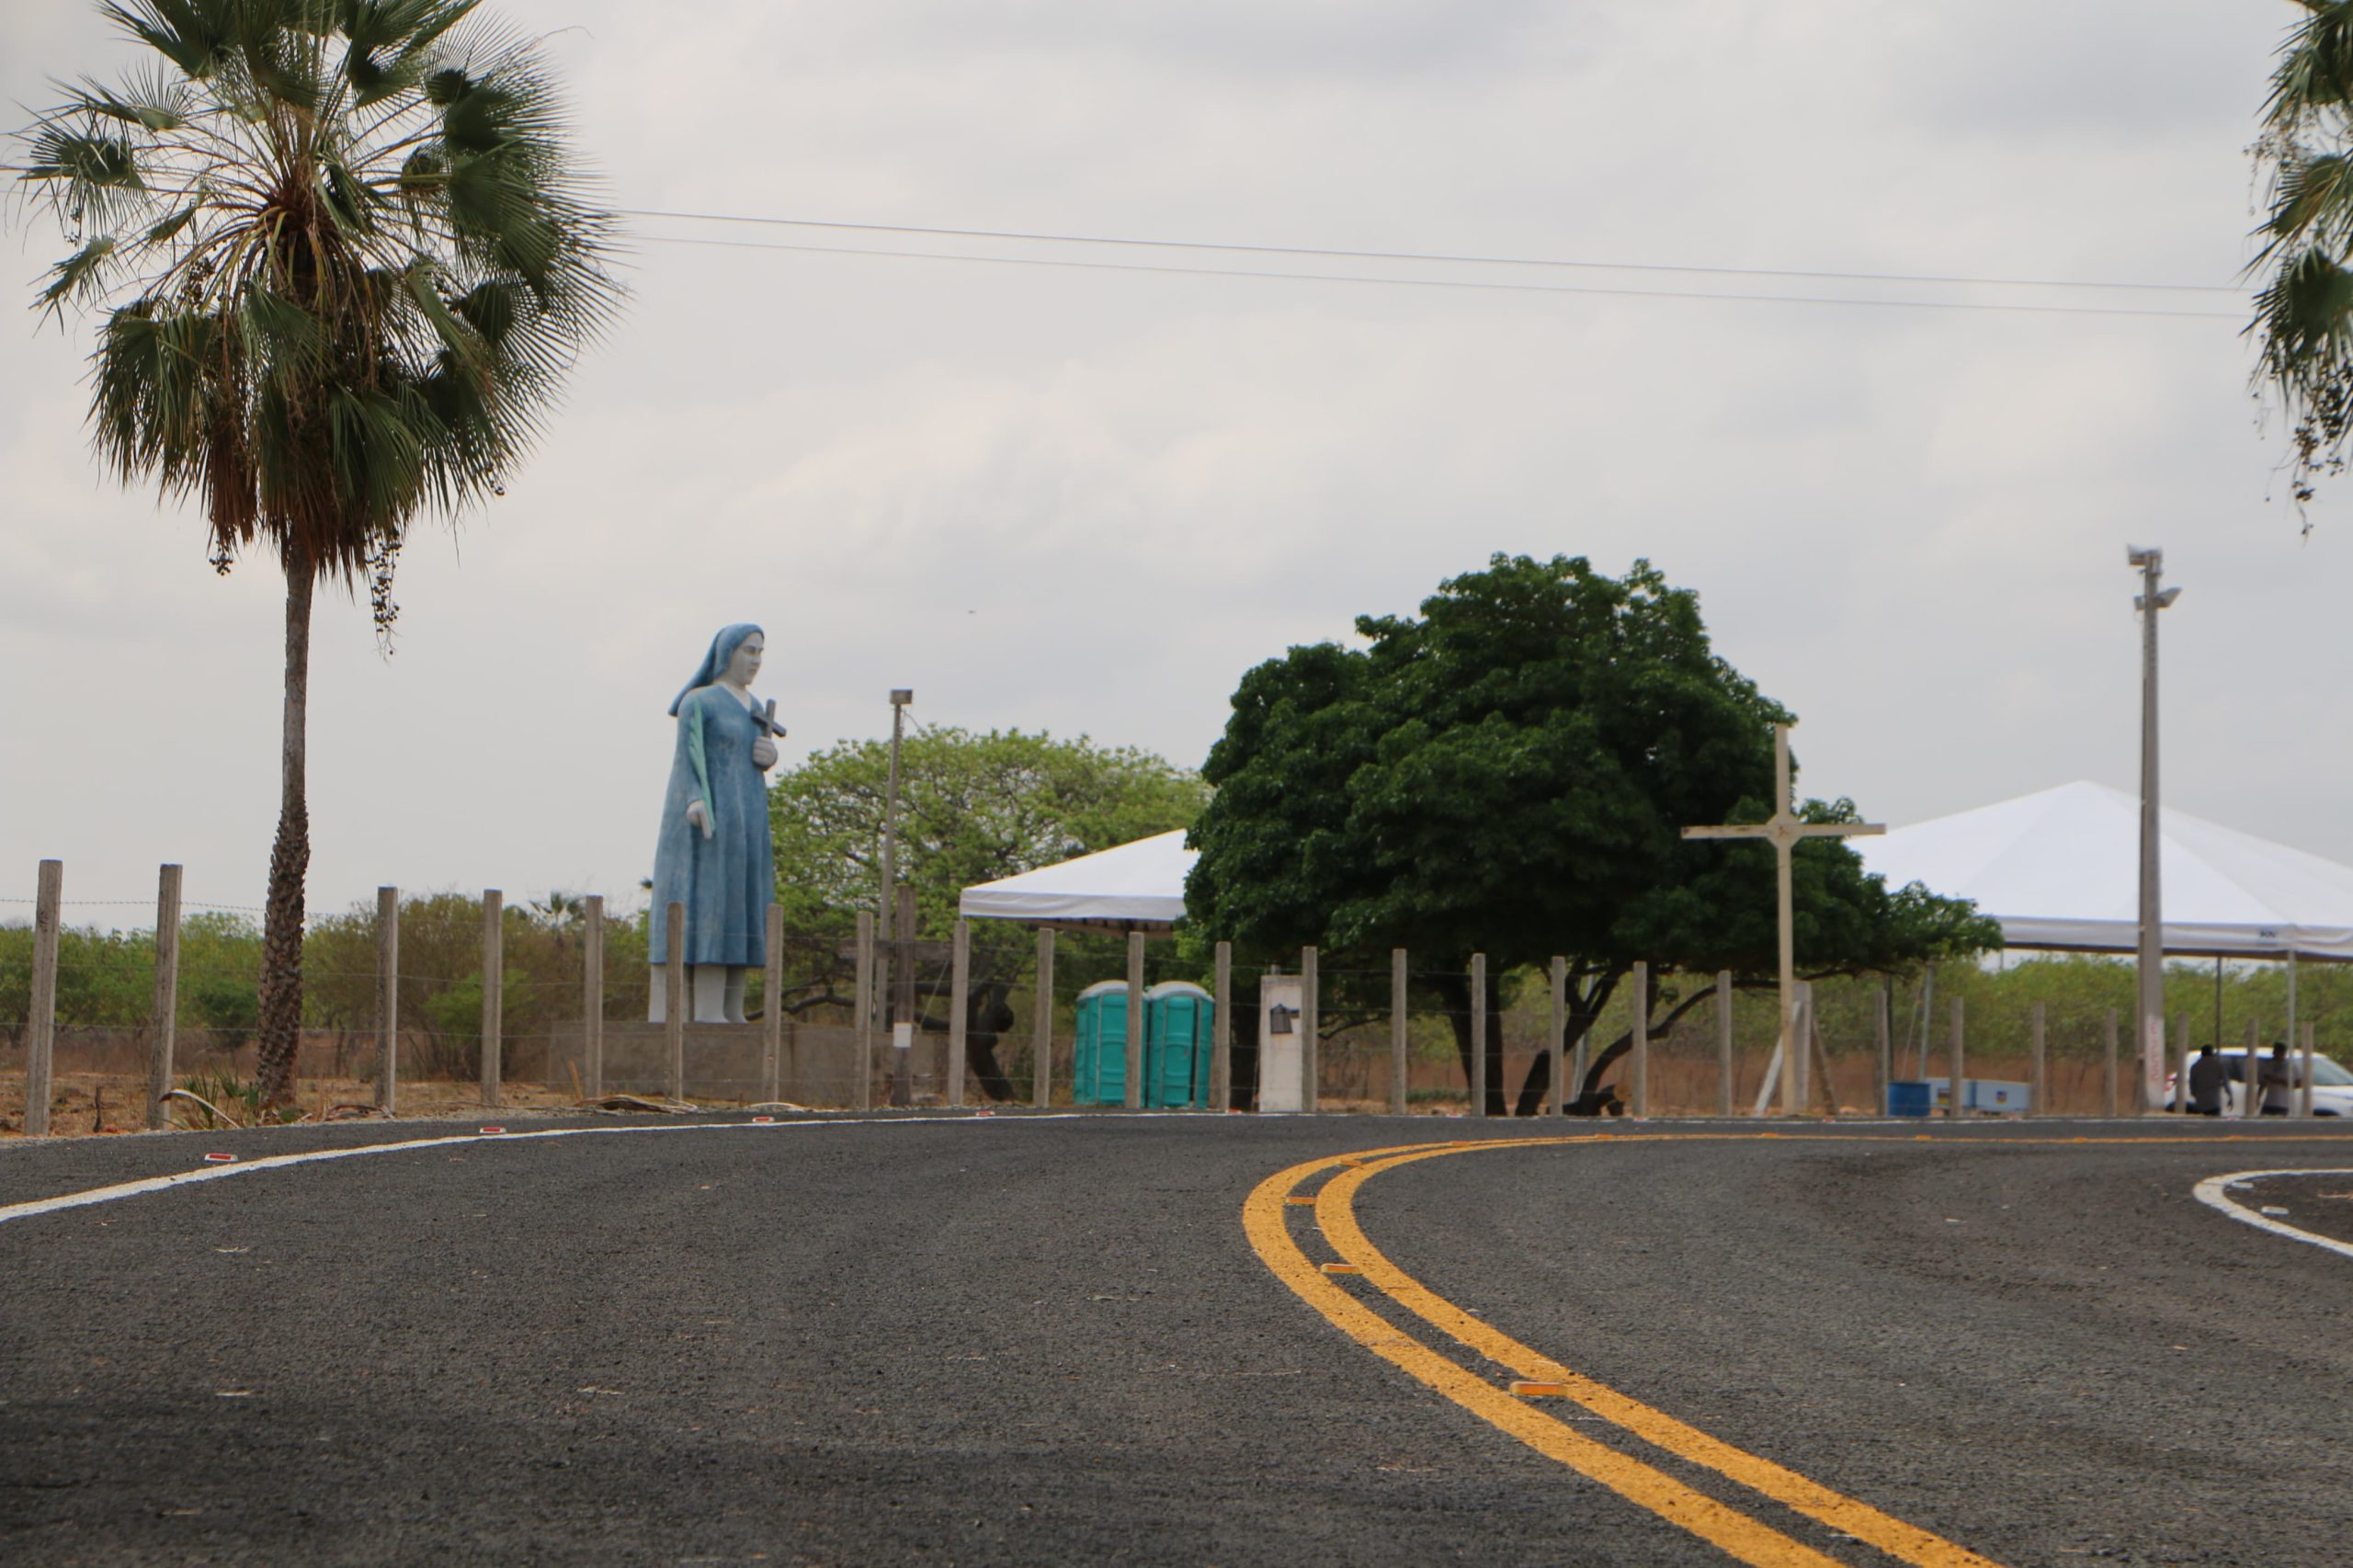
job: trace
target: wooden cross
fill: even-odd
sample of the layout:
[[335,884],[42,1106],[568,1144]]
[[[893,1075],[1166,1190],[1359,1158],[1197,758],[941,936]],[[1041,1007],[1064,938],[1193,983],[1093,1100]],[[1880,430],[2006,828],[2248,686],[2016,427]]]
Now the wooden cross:
[[1681,835],[1687,839],[1751,838],[1769,841],[1776,848],[1778,862],[1779,1034],[1777,1054],[1782,1065],[1781,1082],[1784,1114],[1796,1115],[1802,1109],[1799,1089],[1798,1049],[1794,1035],[1795,984],[1791,854],[1796,843],[1809,837],[1842,837],[1884,834],[1884,824],[1814,824],[1802,821],[1791,812],[1792,786],[1789,749],[1789,725],[1776,724],[1775,731],[1776,803],[1773,817],[1758,824],[1684,827]]

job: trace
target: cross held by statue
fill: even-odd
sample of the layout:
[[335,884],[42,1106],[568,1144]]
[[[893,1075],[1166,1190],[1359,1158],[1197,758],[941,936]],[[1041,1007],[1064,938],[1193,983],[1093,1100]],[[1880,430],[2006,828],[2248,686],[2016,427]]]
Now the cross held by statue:
[[1684,839],[1757,839],[1772,843],[1777,855],[1779,951],[1779,1028],[1776,1054],[1779,1062],[1783,1112],[1792,1116],[1802,1111],[1798,1043],[1793,1038],[1795,1018],[1794,934],[1791,854],[1796,844],[1804,838],[1860,836],[1884,834],[1884,824],[1848,823],[1809,823],[1794,814],[1788,724],[1775,724],[1775,808],[1773,815],[1762,824],[1683,827]]

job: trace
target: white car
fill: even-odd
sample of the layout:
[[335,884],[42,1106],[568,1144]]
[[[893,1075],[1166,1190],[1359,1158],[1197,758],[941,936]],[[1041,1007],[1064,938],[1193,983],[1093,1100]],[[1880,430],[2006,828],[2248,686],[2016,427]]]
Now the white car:
[[[2353,1117],[2353,1074],[2329,1057],[2315,1053],[2313,1059],[2313,1112],[2315,1117]],[[2241,1085],[2245,1075],[2245,1048],[2226,1048],[2216,1051],[2229,1076],[2224,1087],[2224,1108],[2227,1115],[2242,1114]],[[2302,1069],[2302,1052],[2291,1050],[2287,1058],[2290,1073],[2290,1108],[2295,1108]],[[2154,1108],[2170,1111],[2173,1104],[2175,1074],[2167,1073],[2163,1096]],[[2268,1047],[2257,1051],[2258,1066],[2270,1056]],[[2194,1053],[2190,1061],[2194,1068],[2197,1059]]]

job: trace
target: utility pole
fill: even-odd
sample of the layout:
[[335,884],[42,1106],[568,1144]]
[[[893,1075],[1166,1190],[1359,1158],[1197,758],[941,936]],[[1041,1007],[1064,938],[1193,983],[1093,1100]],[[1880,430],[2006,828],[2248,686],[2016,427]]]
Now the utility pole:
[[[912,688],[892,688],[889,696],[892,715],[882,857],[882,886],[878,906],[880,919],[886,923],[887,971],[911,994],[907,936],[899,905],[896,858],[901,751],[904,710],[912,702]],[[894,1004],[897,989],[888,983],[877,985],[877,1004],[892,1047],[891,1081],[892,1103],[905,1104],[904,1062],[897,1048],[898,1039],[892,1026],[913,1018],[900,1019]]]
[[[2163,557],[2162,549],[2128,546],[2128,563],[2142,572],[2143,586],[2133,602],[2143,619],[2143,686],[2139,917],[2135,1035],[2137,1076],[2145,1080],[2153,1049],[2161,1058],[2164,1046],[2163,946],[2160,870],[2158,680],[2158,612],[2174,603],[2181,590],[2177,587],[2160,590]],[[2145,1091],[2135,1090],[2136,1114],[2145,1100]]]

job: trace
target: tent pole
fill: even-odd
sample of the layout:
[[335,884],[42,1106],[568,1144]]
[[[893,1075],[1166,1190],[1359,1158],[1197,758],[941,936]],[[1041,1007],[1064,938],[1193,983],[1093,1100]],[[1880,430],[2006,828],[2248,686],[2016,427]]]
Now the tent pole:
[[2223,996],[2223,957],[2218,950],[2215,959],[2213,1021],[2212,1042],[2218,1051],[2222,1035]]
[[[2288,1028],[2283,1038],[2292,1053],[2298,1040],[2297,954],[2291,947],[2287,957],[2286,1013]],[[2303,1088],[2295,1090],[2291,1075],[2290,1113],[2309,1118],[2312,1114],[2310,1062],[2304,1062]]]

